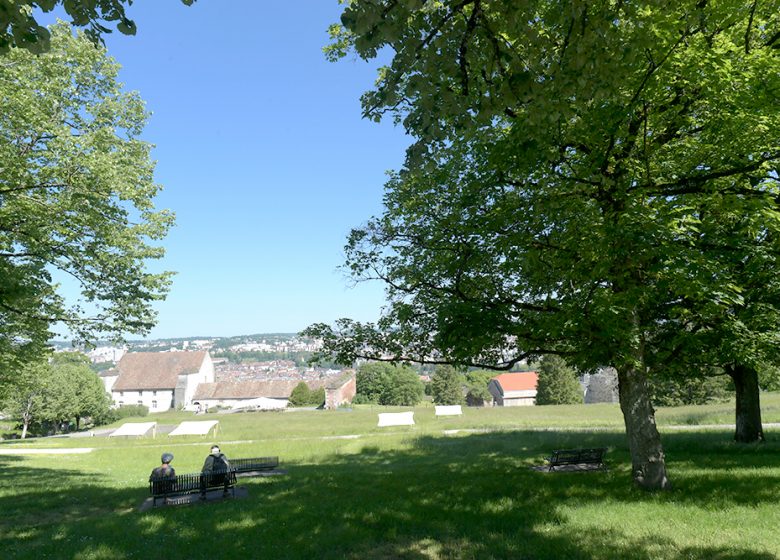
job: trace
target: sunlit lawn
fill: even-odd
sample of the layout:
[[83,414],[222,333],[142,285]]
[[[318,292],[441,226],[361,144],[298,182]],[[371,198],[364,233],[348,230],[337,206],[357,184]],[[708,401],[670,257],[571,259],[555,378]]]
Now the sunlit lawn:
[[[95,451],[82,455],[0,455],[0,547],[4,558],[433,558],[780,558],[780,457],[779,430],[767,428],[768,443],[741,447],[731,442],[731,429],[677,432],[669,424],[733,423],[733,404],[660,410],[658,414],[674,489],[661,495],[647,494],[631,487],[629,457],[617,405],[466,410],[463,417],[435,419],[431,408],[417,408],[414,427],[376,428],[377,409],[194,416],[174,413],[150,417],[162,425],[197,419],[219,419],[220,435],[203,438],[58,438],[0,444],[4,447],[93,447]],[[279,455],[288,475],[261,479],[241,479],[250,497],[202,505],[161,508],[142,514],[136,510],[147,494],[146,477],[164,449],[175,453],[174,465],[180,473],[198,471],[212,441],[219,441],[229,456]],[[532,470],[553,447],[609,446],[609,472],[549,474]],[[780,421],[780,396],[763,396],[765,423]]]

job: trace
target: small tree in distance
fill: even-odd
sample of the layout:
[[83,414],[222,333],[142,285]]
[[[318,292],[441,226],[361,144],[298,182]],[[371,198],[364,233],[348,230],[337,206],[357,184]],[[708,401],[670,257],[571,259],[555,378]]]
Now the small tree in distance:
[[430,384],[431,393],[434,403],[440,405],[453,405],[462,404],[464,401],[463,391],[462,389],[464,378],[453,366],[437,366],[432,376]]
[[583,402],[583,391],[577,379],[575,370],[568,366],[562,358],[556,355],[546,355],[540,362],[536,401],[536,405],[578,404]]

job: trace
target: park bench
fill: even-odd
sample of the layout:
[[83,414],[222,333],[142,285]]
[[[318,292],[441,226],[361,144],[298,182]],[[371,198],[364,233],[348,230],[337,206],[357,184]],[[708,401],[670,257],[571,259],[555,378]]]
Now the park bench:
[[194,473],[177,475],[173,478],[159,477],[150,477],[149,482],[150,493],[153,498],[153,506],[156,506],[157,500],[162,498],[166,504],[170,497],[199,493],[204,497],[208,489],[222,488],[226,495],[230,489],[235,497],[236,471],[231,469],[227,471],[219,471],[208,473]]
[[241,458],[229,460],[231,469],[235,472],[238,477],[254,476],[265,471],[270,471],[275,469],[279,466],[279,461],[278,457],[257,457],[255,458]]
[[606,469],[604,462],[604,456],[608,448],[583,448],[581,449],[574,449],[554,450],[548,459],[549,467],[548,471],[553,471],[556,467],[566,465],[592,465],[597,468]]

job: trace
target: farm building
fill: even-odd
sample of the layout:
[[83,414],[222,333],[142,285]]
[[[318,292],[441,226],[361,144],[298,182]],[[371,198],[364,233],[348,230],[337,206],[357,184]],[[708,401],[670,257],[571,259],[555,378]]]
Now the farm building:
[[[267,409],[286,408],[293,389],[299,384],[301,380],[248,380],[246,381],[222,381],[211,383],[203,383],[198,386],[189,408],[197,410],[199,406],[203,410],[217,406],[228,408],[262,408]],[[314,379],[306,382],[310,389],[315,390],[325,386],[326,380],[320,379]]]
[[535,405],[535,400],[537,392],[538,376],[537,372],[524,372],[522,373],[507,373],[499,375],[491,379],[488,385],[488,391],[493,395],[494,403],[498,406],[530,406]]

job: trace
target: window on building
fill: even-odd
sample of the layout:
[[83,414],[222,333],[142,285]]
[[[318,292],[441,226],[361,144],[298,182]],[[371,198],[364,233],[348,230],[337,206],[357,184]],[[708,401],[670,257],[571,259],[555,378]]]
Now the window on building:
[[143,402],[140,398],[137,402],[138,405],[143,405]]
[[152,404],[152,409],[157,409],[157,401],[155,400],[153,400],[151,404]]
[[119,394],[120,397],[123,397],[124,396],[124,392],[122,391],[120,391]]
[[157,391],[155,390],[152,391],[152,396],[157,396]]

